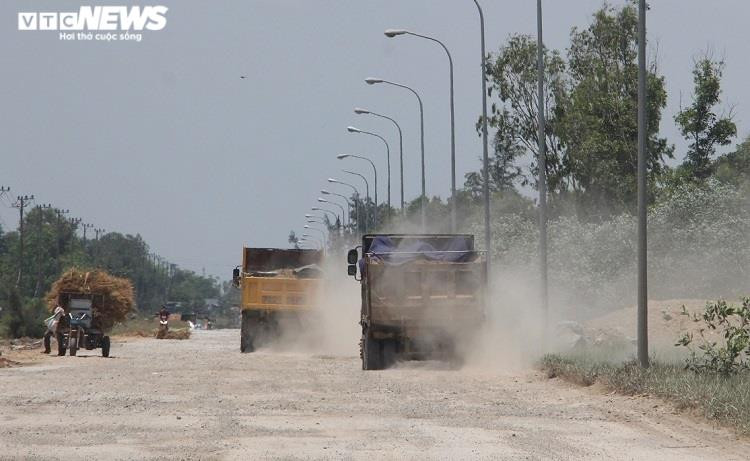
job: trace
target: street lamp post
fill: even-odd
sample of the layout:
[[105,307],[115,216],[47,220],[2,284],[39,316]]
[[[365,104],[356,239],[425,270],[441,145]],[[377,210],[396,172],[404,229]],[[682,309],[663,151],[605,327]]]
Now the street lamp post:
[[[316,221],[325,225],[329,225],[331,222],[329,218],[327,216],[323,215],[324,216],[309,214],[309,213],[304,215],[306,219],[311,220],[316,220]],[[336,217],[335,213],[333,217]]]
[[351,217],[349,212],[349,208],[351,205],[347,197],[342,194],[340,194],[323,189],[323,190],[319,191],[324,195],[332,195],[337,196],[344,199],[344,200],[347,205],[347,217],[348,215],[347,221],[350,226],[351,222]]
[[378,138],[383,141],[386,147],[387,153],[387,195],[388,211],[388,215],[390,218],[391,202],[391,179],[390,156],[390,150],[389,145],[386,139],[380,135],[372,132],[362,130],[352,126],[347,127],[347,129],[350,133],[357,133],[370,135]]
[[[365,176],[361,174],[352,171],[346,170],[342,170],[342,172],[349,174],[358,176],[365,182],[366,188],[366,194],[365,203],[369,203],[370,199],[369,190],[369,184]],[[364,225],[365,229],[365,233],[366,232],[368,231],[368,221],[369,221],[366,216]]]
[[422,230],[424,231],[426,227],[426,191],[425,168],[425,157],[424,134],[424,113],[422,100],[418,93],[413,89],[405,85],[378,78],[368,78],[364,81],[370,85],[383,83],[388,84],[409,90],[416,96],[419,104],[420,114],[420,129],[421,151],[421,181],[422,185],[421,208]]
[[478,0],[473,0],[478,9],[480,21],[481,55],[482,85],[482,128],[483,150],[483,188],[484,210],[484,234],[486,257],[486,273],[489,281],[490,274],[492,253],[491,248],[490,206],[490,197],[489,186],[490,176],[489,169],[488,136],[487,94],[486,81],[487,83],[487,69],[485,45],[485,25],[483,12]]
[[[334,212],[328,209],[324,208],[316,207],[312,207],[311,210],[314,211],[318,211],[330,214],[334,218],[334,222],[338,219],[338,215]],[[343,220],[343,216],[341,219]]]
[[546,167],[546,129],[544,91],[544,66],[542,16],[542,0],[537,0],[537,72],[538,112],[538,153],[539,185],[538,189],[539,195],[539,218],[540,240],[541,302],[545,317],[548,315],[548,278],[547,233],[547,190]]
[[402,35],[410,35],[432,41],[440,45],[446,53],[449,61],[450,81],[450,108],[451,130],[451,190],[452,196],[451,219],[451,230],[456,233],[456,217],[457,207],[456,184],[456,170],[455,147],[455,122],[454,99],[454,69],[452,57],[448,49],[444,43],[433,37],[424,35],[401,29],[390,29],[385,31],[385,35],[390,38]]
[[[337,156],[339,160],[351,157],[367,161],[372,166],[374,174],[374,226],[377,227],[378,225],[378,215],[377,176],[377,169],[374,163],[369,158],[362,156],[351,154],[341,154]],[[369,220],[369,213],[366,213],[366,221]]]
[[349,183],[333,178],[328,178],[328,182],[334,184],[338,184],[345,185],[349,187],[354,191],[355,197],[355,212],[357,219],[357,224],[358,230],[361,226],[360,223],[362,222],[360,212],[359,206],[359,202],[361,195],[358,189],[353,185]]
[[[330,240],[326,234],[323,230],[316,227],[311,226],[308,224],[303,225],[303,229],[314,230],[320,233],[322,237],[321,242],[324,249],[328,247],[326,243],[327,240]],[[306,234],[303,234],[303,236],[306,236],[311,237]]]
[[312,235],[305,233],[301,235],[307,239],[311,239],[318,244],[318,249],[325,251],[325,246],[324,241],[322,241],[318,238]]
[[317,200],[318,202],[323,203],[327,203],[339,207],[342,213],[342,220],[344,215],[345,216],[344,208],[339,204],[338,203],[327,200],[321,197],[320,196]]
[[647,322],[648,306],[647,275],[647,159],[647,113],[646,109],[647,99],[646,48],[646,17],[647,5],[645,0],[639,0],[638,49],[638,111],[637,115],[638,129],[638,172],[637,176],[638,228],[637,262],[638,266],[637,291],[637,354],[640,365],[645,368],[649,366],[648,345],[648,326]]
[[393,118],[361,108],[355,108],[354,110],[355,114],[367,114],[389,120],[396,126],[399,135],[400,167],[400,205],[402,213],[405,213],[404,186],[403,140],[402,129],[398,123]]
[[[343,222],[343,216],[339,219],[339,215],[335,212],[326,208],[316,207],[311,207],[312,212],[313,211],[318,211],[324,214],[322,216],[327,218],[326,214],[328,214],[332,216],[332,220],[329,222]],[[315,215],[307,215],[307,214],[304,216],[308,217],[312,217]]]
[[312,223],[326,225],[328,224],[323,220],[319,218],[317,218],[311,217],[313,218],[308,218],[306,219],[306,223],[310,224]]

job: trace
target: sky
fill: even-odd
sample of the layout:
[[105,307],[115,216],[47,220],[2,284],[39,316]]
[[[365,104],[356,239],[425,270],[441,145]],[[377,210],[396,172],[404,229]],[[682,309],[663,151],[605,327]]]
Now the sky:
[[[322,187],[346,194],[346,187],[326,184],[327,177],[342,177],[341,167],[369,174],[365,164],[352,159],[336,160],[336,154],[353,153],[368,156],[378,164],[381,201],[386,198],[386,155],[383,143],[374,137],[346,133],[349,125],[384,135],[391,144],[392,204],[398,204],[398,137],[389,121],[352,113],[355,105],[394,117],[403,127],[406,200],[419,194],[419,112],[414,95],[394,87],[364,84],[365,77],[378,77],[410,85],[422,95],[425,108],[427,194],[446,196],[450,190],[449,66],[444,51],[436,43],[409,36],[385,38],[384,29],[402,28],[441,39],[452,52],[455,68],[457,178],[460,187],[465,173],[480,169],[481,141],[473,128],[482,107],[478,13],[472,0],[179,0],[137,1],[3,0],[0,4],[0,137],[0,186],[11,187],[10,196],[34,194],[38,202],[72,210],[70,215],[107,230],[142,235],[153,251],[185,268],[225,278],[240,261],[242,246],[286,247],[289,230],[300,230]],[[725,58],[724,98],[727,108],[733,107],[741,138],[749,134],[750,111],[745,90],[750,64],[744,52],[750,33],[746,26],[750,5],[746,0],[653,0],[648,20],[649,52],[665,77],[670,99],[662,119],[662,132],[683,156],[686,146],[673,122],[674,115],[691,96],[693,59],[707,49]],[[18,31],[18,13],[32,11],[77,11],[80,5],[167,5],[167,26],[161,31],[144,31],[141,42],[63,41],[55,31]],[[536,34],[536,2],[529,0],[483,0],[488,51],[495,51],[511,33]],[[562,50],[568,46],[571,27],[587,27],[601,0],[545,1],[545,46]],[[0,202],[0,226],[15,229],[19,217],[6,198]]]

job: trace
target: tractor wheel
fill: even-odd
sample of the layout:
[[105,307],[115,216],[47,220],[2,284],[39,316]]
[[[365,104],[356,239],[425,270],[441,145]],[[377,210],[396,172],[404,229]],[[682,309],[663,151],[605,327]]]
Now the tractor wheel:
[[76,356],[78,346],[78,342],[76,337],[71,337],[69,340],[69,351],[71,356]]
[[110,343],[110,337],[108,336],[103,336],[102,340],[101,341],[102,357],[109,357],[111,341]]

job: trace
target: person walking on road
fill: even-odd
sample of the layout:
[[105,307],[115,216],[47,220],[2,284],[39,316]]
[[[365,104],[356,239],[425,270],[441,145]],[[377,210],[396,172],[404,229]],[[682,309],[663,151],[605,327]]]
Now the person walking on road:
[[60,320],[65,314],[64,310],[61,306],[57,305],[54,310],[52,316],[45,320],[47,326],[47,330],[44,336],[44,354],[50,354],[51,350],[50,340],[52,336],[56,334],[56,331],[59,324]]

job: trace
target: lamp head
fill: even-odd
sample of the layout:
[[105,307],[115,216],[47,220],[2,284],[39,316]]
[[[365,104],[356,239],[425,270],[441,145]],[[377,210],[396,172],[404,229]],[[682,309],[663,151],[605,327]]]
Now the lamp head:
[[361,130],[357,128],[352,126],[348,126],[347,129],[350,133],[361,133]]
[[383,81],[382,79],[374,78],[366,78],[365,81],[367,84],[371,85],[379,83],[383,83]]
[[350,156],[349,154],[339,154],[338,156],[337,154],[337,159],[342,159],[346,158]]
[[396,36],[406,34],[407,32],[406,30],[400,29],[387,29],[384,33],[386,37],[392,38]]
[[370,114],[370,111],[369,111],[365,109],[359,108],[355,108],[354,111],[355,114]]
[[328,191],[324,189],[320,191],[322,194],[326,195],[330,195],[332,194]]

